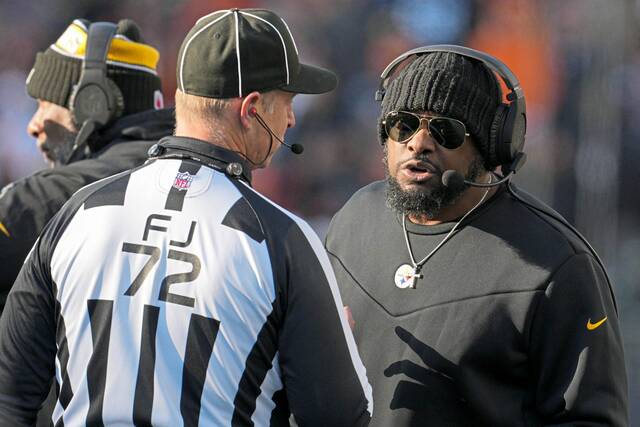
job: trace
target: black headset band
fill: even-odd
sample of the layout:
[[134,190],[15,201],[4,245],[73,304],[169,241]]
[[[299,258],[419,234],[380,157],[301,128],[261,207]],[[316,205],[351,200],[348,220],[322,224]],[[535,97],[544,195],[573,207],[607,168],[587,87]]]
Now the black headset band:
[[[419,47],[406,52],[394,59],[383,71],[380,77],[379,89],[376,93],[376,100],[381,101],[384,96],[388,77],[392,74],[396,67],[406,60],[410,56],[436,52],[448,52],[475,59],[483,63],[500,76],[511,93],[507,95],[507,100],[514,101],[524,99],[524,94],[518,79],[515,75],[503,62],[492,56],[477,50],[463,46],[442,44]],[[522,108],[524,108],[524,102],[522,102]]]
[[85,57],[82,64],[82,70],[98,70],[106,76],[107,67],[106,60],[111,42],[116,32],[117,28],[115,24],[108,22],[95,22],[90,25],[88,31]]

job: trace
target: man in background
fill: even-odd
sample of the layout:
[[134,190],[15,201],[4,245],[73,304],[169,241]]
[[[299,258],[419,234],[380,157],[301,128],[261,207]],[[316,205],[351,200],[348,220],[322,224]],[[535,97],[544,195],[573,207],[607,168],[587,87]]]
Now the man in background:
[[0,313],[4,305],[7,295],[27,254],[45,225],[75,191],[87,184],[141,164],[146,158],[148,148],[160,138],[172,133],[174,121],[172,110],[163,110],[161,83],[156,71],[159,55],[157,50],[144,42],[137,24],[127,19],[121,20],[109,45],[106,60],[106,77],[107,89],[114,94],[116,105],[107,123],[91,132],[78,133],[86,119],[72,112],[72,95],[83,71],[90,21],[77,19],[70,24],[57,41],[44,51],[37,54],[35,64],[28,77],[26,85],[28,94],[38,101],[38,108],[28,125],[27,132],[35,138],[38,148],[51,168],[40,171],[6,186],[0,192]]

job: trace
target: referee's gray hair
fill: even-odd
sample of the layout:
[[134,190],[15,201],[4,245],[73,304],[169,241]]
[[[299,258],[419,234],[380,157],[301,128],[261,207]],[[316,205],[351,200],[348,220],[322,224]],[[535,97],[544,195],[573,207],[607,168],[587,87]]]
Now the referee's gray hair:
[[206,121],[211,119],[212,117],[221,118],[224,112],[229,106],[231,103],[232,99],[212,98],[197,96],[185,93],[178,89],[176,89],[175,100],[176,118],[185,117],[196,117]]
[[[204,97],[188,94],[183,92],[177,88],[175,96],[176,119],[183,117],[196,117],[208,123],[213,118],[222,118],[223,114],[229,107],[235,98],[214,98]],[[274,91],[262,93],[262,103],[263,107],[267,112],[272,113],[275,106],[274,99]]]

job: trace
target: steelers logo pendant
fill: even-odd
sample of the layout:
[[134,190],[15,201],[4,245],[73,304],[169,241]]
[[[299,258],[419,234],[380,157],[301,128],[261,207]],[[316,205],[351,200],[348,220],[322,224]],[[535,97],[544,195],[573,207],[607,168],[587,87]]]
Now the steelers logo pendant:
[[417,279],[424,277],[416,271],[417,269],[412,266],[408,264],[403,264],[395,271],[394,281],[396,286],[401,289],[415,289],[416,285]]

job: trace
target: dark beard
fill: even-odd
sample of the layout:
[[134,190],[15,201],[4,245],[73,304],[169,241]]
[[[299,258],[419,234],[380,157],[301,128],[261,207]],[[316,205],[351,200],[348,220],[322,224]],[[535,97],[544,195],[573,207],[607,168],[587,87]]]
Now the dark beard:
[[[439,179],[434,187],[412,190],[403,190],[395,177],[391,176],[389,171],[386,146],[384,152],[385,173],[387,182],[386,191],[386,204],[397,212],[408,216],[423,217],[427,219],[434,219],[443,208],[453,205],[467,188],[463,186],[456,188],[445,187]],[[466,180],[475,181],[481,174],[485,172],[483,159],[478,155],[472,162],[466,172],[465,177]],[[415,157],[415,159],[424,161],[428,156],[424,154]]]

